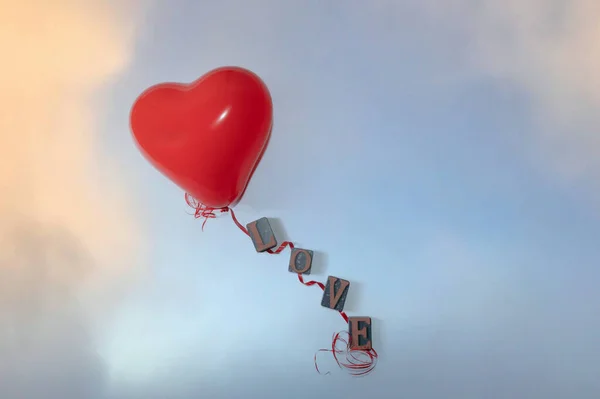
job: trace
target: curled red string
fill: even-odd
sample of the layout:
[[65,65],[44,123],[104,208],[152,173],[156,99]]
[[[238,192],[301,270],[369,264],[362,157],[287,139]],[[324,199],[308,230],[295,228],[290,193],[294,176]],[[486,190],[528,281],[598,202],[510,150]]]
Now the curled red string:
[[[331,352],[338,366],[346,371],[351,375],[357,377],[364,376],[372,372],[376,365],[378,357],[377,352],[373,349],[367,350],[351,349],[351,338],[349,332],[343,331],[334,334],[331,349],[322,349],[315,353],[314,360],[316,369],[319,374],[322,374],[318,367],[317,358],[318,353],[323,352]],[[330,374],[328,370],[324,375]],[[343,334],[348,337],[342,337]]]
[[[322,374],[318,367],[317,356],[319,352],[331,352],[338,366],[354,376],[363,376],[369,374],[375,367],[378,357],[377,352],[373,349],[368,350],[356,349],[351,349],[350,340],[351,338],[348,332],[345,331],[334,334],[331,349],[321,349],[315,353],[314,361],[317,372]],[[317,281],[312,281],[305,282],[303,278],[302,274],[298,274],[298,280],[306,286],[310,286],[317,285],[323,292],[325,289],[325,285]],[[340,314],[346,323],[350,322],[346,312],[339,311]],[[342,349],[338,348],[339,343],[346,344]],[[348,338],[342,338],[340,334],[346,334]],[[345,356],[345,361],[341,360],[341,355]],[[330,374],[328,371],[325,375]]]
[[[202,231],[204,231],[204,228],[208,219],[216,218],[215,211],[218,209],[214,208],[208,207],[198,201],[190,195],[186,193],[185,196],[185,200],[188,205],[195,210],[194,215],[195,218],[204,218],[202,226]],[[223,208],[221,211],[224,212]]]
[[[331,352],[338,366],[354,376],[364,376],[370,373],[374,369],[377,362],[378,356],[377,352],[373,349],[368,350],[356,349],[351,349],[351,338],[348,332],[344,331],[334,334],[331,349],[321,349],[315,353],[314,359],[315,367],[318,373],[322,374],[318,367],[317,356],[319,352]],[[186,192],[185,197],[186,203],[191,207],[195,209],[194,218],[204,218],[202,226],[202,232],[208,219],[216,218],[215,210],[222,213],[229,212],[235,225],[245,234],[249,236],[248,230],[239,222],[233,210],[229,207],[221,208],[211,208],[206,206],[198,201]],[[275,250],[270,249],[266,251],[271,254],[279,254],[287,247],[293,250],[294,244],[289,241],[285,241]],[[302,274],[298,274],[298,279],[303,285],[308,286],[316,285],[324,292],[325,286],[323,283],[313,280],[305,282]],[[346,323],[350,322],[346,312],[341,311],[339,313]],[[347,338],[342,338],[342,334],[347,335]],[[341,343],[343,348],[338,348]],[[326,372],[325,375],[330,374],[330,372]],[[341,357],[344,356],[345,360]]]

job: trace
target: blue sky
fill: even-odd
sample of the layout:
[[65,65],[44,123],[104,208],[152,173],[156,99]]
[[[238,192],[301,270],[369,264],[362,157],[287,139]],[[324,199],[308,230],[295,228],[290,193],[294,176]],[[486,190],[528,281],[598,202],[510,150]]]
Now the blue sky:
[[[33,340],[41,347],[62,347],[55,342],[73,342],[79,364],[56,352],[31,351],[31,359],[66,359],[51,383],[43,381],[50,371],[21,362],[19,375],[12,363],[1,364],[10,376],[26,375],[40,390],[8,384],[2,397],[131,399],[138,398],[358,398],[367,395],[380,398],[593,398],[599,395],[600,299],[597,289],[600,226],[598,215],[597,117],[591,112],[600,101],[600,81],[588,74],[600,63],[600,55],[593,45],[598,36],[588,14],[599,15],[591,2],[579,0],[559,11],[541,1],[483,2],[479,9],[459,0],[435,9],[433,2],[201,1],[177,1],[104,6],[115,19],[116,32],[101,50],[123,37],[123,49],[110,54],[124,62],[110,63],[88,102],[95,157],[88,181],[119,184],[90,188],[103,216],[115,223],[96,229],[97,237],[63,223],[95,259],[92,282],[68,279],[75,293],[56,302],[60,310],[80,302],[83,316],[75,318],[89,333],[79,341],[69,338],[69,320],[50,322],[54,335],[37,334]],[[203,233],[200,222],[187,215],[182,192],[149,166],[134,146],[128,130],[129,107],[144,88],[162,81],[187,82],[220,65],[240,65],[259,73],[273,93],[275,125],[270,145],[240,205],[235,209],[243,222],[270,216],[280,236],[316,252],[315,280],[325,281],[329,274],[351,280],[348,314],[373,317],[374,348],[381,354],[376,371],[367,378],[351,379],[325,355],[320,364],[333,375],[319,376],[313,368],[313,351],[329,346],[332,333],[346,328],[338,314],[320,307],[320,290],[301,286],[287,269],[288,255],[259,255],[227,216],[209,221]],[[40,314],[44,308],[9,308],[9,315]],[[81,372],[77,390],[60,386],[73,384],[68,370]],[[107,278],[103,270],[116,263],[125,264]],[[27,289],[47,291],[61,279]],[[110,206],[103,203],[118,195],[127,198]],[[129,235],[108,240],[125,228]],[[87,218],[91,209],[74,210]],[[126,248],[134,231],[138,239]],[[117,243],[120,251],[108,257]]]

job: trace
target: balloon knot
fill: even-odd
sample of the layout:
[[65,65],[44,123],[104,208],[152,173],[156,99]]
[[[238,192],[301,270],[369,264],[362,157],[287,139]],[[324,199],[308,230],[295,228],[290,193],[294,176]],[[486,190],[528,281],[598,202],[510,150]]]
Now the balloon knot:
[[219,211],[222,213],[230,211],[228,207],[220,208],[216,208],[207,206],[203,204],[196,199],[192,196],[186,192],[185,197],[186,204],[194,209],[194,216],[196,219],[200,218],[204,218],[204,221],[202,225],[202,231],[204,231],[205,224],[207,223],[208,219],[213,219],[217,217],[215,212]]

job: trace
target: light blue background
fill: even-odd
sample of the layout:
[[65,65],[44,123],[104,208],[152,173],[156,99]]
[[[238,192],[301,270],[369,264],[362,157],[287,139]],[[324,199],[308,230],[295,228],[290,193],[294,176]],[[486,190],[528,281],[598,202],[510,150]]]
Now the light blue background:
[[[123,398],[364,398],[598,398],[600,341],[598,278],[598,216],[584,191],[558,182],[529,157],[530,133],[536,129],[526,93],[515,84],[476,72],[464,59],[471,40],[459,31],[444,34],[409,3],[397,4],[393,13],[380,10],[386,2],[280,1],[177,1],[155,5],[138,40],[134,64],[106,95],[105,147],[116,156],[140,205],[151,240],[151,274],[132,291],[100,349],[111,379],[108,396]],[[373,317],[374,346],[381,358],[373,375],[353,380],[337,368],[329,356],[323,354],[320,365],[333,375],[319,376],[312,365],[315,350],[329,346],[332,333],[346,328],[338,314],[320,306],[321,290],[301,286],[287,269],[288,253],[277,256],[259,255],[226,215],[208,222],[205,231],[187,212],[181,191],[153,170],[137,151],[127,131],[129,106],[145,87],[163,81],[190,81],[220,65],[241,65],[258,73],[268,85],[274,98],[275,125],[270,145],[237,212],[243,224],[263,216],[277,219],[275,226],[299,246],[317,251],[315,279],[335,275],[352,281],[346,309],[350,315]]]

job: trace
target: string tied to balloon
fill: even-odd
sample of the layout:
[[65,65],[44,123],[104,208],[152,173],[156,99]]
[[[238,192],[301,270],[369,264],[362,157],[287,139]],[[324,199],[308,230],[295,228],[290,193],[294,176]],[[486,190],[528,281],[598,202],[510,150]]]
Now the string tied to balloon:
[[[213,219],[217,217],[216,212],[225,213],[230,212],[232,216],[232,219],[238,228],[245,234],[249,236],[247,229],[239,222],[233,210],[229,207],[217,208],[208,207],[200,202],[188,193],[185,193],[185,200],[187,205],[194,209],[194,218],[204,218],[202,226],[202,232],[208,220],[209,219]],[[294,248],[294,244],[289,241],[284,241],[276,250],[270,249],[265,252],[272,254],[278,254],[288,247],[292,249]]]
[[204,218],[202,225],[202,232],[208,220],[209,219],[213,219],[217,216],[215,212],[219,211],[222,213],[230,211],[228,207],[222,208],[217,208],[209,207],[203,204],[196,199],[192,196],[186,193],[185,198],[187,205],[194,209],[194,215],[195,219]]
[[[314,356],[314,362],[316,370],[320,374],[329,375],[331,372],[322,373],[318,366],[317,355],[322,352],[327,352],[332,354],[337,365],[354,377],[359,377],[364,376],[372,372],[376,365],[378,358],[377,352],[373,349],[356,349],[352,348],[350,335],[346,330],[333,334],[331,349],[321,349],[316,352]],[[194,215],[195,218],[204,218],[202,226],[202,231],[204,231],[204,227],[208,220],[216,218],[216,211],[223,213],[229,212],[234,223],[245,235],[250,236],[248,230],[238,220],[233,209],[228,207],[220,208],[214,208],[208,207],[198,201],[186,192],[185,200],[188,205],[195,210]],[[295,249],[294,244],[290,241],[283,241],[277,249],[272,249],[266,250],[270,254],[279,254],[286,248]],[[303,275],[299,273],[297,276],[300,283],[306,286],[316,286],[325,292],[325,285],[317,281],[304,281]],[[338,311],[347,324],[350,320],[344,311]]]

